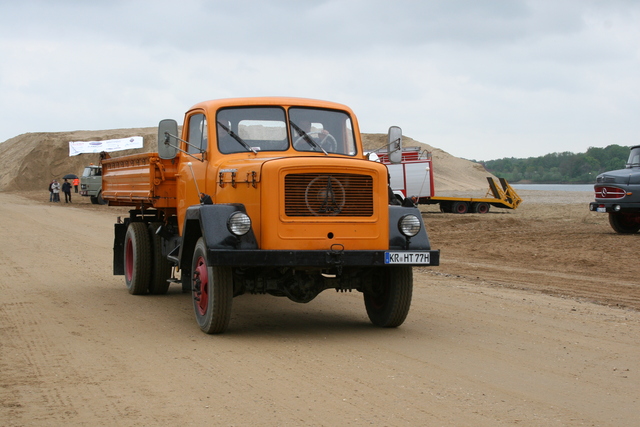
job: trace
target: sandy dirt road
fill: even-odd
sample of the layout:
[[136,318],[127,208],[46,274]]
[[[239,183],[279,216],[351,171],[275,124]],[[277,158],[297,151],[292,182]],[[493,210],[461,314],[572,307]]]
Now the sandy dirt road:
[[416,269],[413,304],[407,321],[398,329],[378,329],[369,324],[360,294],[326,292],[305,306],[271,296],[242,296],[235,298],[229,331],[221,336],[206,336],[196,326],[189,296],[175,286],[164,296],[130,296],[121,277],[111,275],[112,224],[123,211],[78,200],[71,207],[0,192],[0,419],[2,426],[89,425],[147,426],[152,425],[219,425],[402,426],[407,425],[632,426],[640,420],[640,313],[637,259],[640,237],[613,235],[604,217],[585,210],[590,195],[536,197],[532,192],[518,211],[471,215],[442,214],[427,210],[424,215],[435,248],[442,249],[441,267]]

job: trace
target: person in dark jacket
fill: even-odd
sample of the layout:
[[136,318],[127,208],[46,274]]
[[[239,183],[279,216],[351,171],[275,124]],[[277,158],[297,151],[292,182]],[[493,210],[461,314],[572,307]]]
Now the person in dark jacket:
[[65,203],[71,203],[71,190],[72,186],[71,185],[68,181],[69,180],[65,179],[63,184],[62,185],[62,191],[64,192],[65,196]]

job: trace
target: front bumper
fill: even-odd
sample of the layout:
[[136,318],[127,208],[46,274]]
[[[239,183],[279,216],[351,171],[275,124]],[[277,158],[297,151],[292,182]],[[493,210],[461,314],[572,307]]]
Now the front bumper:
[[605,202],[591,202],[589,205],[589,210],[595,212],[608,213],[625,212],[629,213],[636,212],[640,213],[640,203],[625,203],[610,201]]
[[347,251],[331,250],[298,251],[278,250],[238,250],[208,249],[208,261],[210,265],[242,267],[314,267],[318,268],[384,266],[404,265],[413,266],[438,266],[440,250],[432,250]]

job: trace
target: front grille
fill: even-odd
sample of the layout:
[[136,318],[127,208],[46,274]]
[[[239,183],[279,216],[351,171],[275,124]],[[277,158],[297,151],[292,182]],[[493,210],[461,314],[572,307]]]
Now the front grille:
[[366,175],[362,175],[338,173],[304,173],[302,174],[290,174],[285,177],[285,215],[292,217],[325,216],[339,216],[368,217],[373,215],[373,177]]
[[607,187],[595,187],[595,199],[618,199],[623,198],[626,194],[624,190],[616,187],[605,186]]

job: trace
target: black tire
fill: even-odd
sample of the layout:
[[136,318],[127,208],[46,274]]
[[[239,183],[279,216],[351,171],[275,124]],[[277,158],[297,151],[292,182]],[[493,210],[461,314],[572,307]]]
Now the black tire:
[[366,310],[370,320],[376,326],[391,328],[400,326],[405,320],[408,314],[411,305],[413,282],[412,267],[408,266],[395,266],[378,269],[372,276],[374,281],[371,290],[364,292],[364,298]]
[[221,334],[227,329],[230,318],[233,294],[233,282],[232,271],[230,267],[207,266],[207,252],[204,240],[201,236],[196,244],[191,265],[191,276],[193,303],[197,322],[203,332],[210,334]]
[[445,213],[451,213],[451,205],[450,203],[446,203],[442,202],[439,204],[440,208],[440,212]]
[[149,293],[158,295],[167,293],[170,283],[168,280],[171,276],[172,265],[167,258],[162,255],[162,238],[155,233],[162,224],[160,223],[151,223],[148,227],[149,232],[152,256],[152,260],[151,275],[149,285]]
[[483,214],[488,213],[490,209],[490,205],[488,203],[484,202],[478,202],[472,204],[472,209],[473,213]]
[[454,202],[451,209],[452,212],[458,214],[465,214],[469,211],[469,207],[468,203],[458,201],[460,202]]
[[151,273],[152,257],[150,239],[146,224],[141,222],[133,222],[128,225],[124,243],[124,258],[125,280],[126,285],[130,293],[134,295],[140,295],[148,293]]
[[620,234],[633,234],[637,233],[640,229],[640,214],[635,214],[617,213],[609,212],[609,222],[613,230]]
[[91,203],[94,204],[99,204],[98,198],[95,196],[90,196]]
[[107,203],[108,202],[104,200],[102,196],[102,192],[100,191],[97,196],[96,199],[98,204],[102,205],[106,205]]

